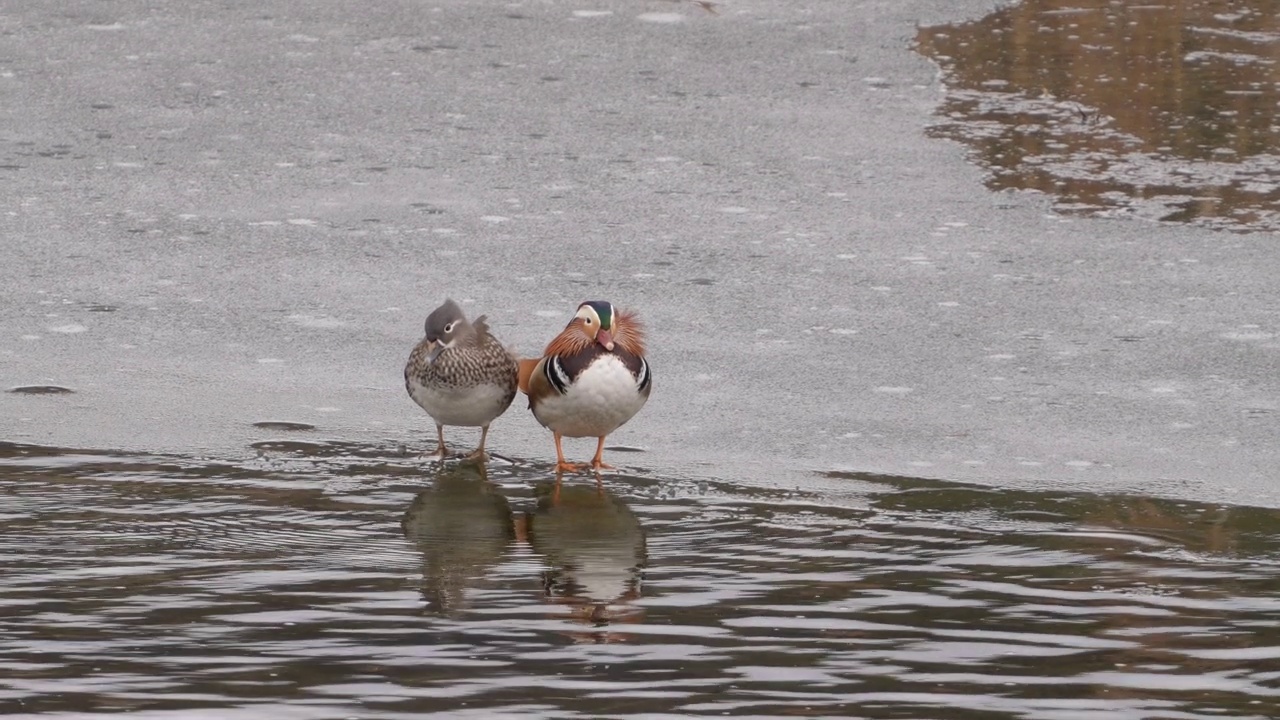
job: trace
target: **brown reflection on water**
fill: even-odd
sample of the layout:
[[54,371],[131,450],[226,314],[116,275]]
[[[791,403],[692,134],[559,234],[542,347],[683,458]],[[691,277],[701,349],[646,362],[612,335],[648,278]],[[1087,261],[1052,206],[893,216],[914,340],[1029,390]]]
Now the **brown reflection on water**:
[[504,558],[515,538],[513,515],[507,499],[489,480],[483,466],[464,464],[438,470],[430,489],[417,494],[400,522],[406,538],[415,544],[423,555],[423,595],[430,610],[448,615],[455,615],[469,607],[467,592],[469,587],[483,583],[487,572]]
[[609,642],[629,640],[628,635],[614,631],[612,624],[642,622],[644,613],[632,603],[640,597],[641,574],[646,558],[645,534],[639,520],[625,503],[601,483],[581,484],[558,478],[533,484],[534,507],[516,515],[502,490],[490,480],[484,466],[462,464],[440,468],[432,475],[430,488],[417,493],[401,519],[401,530],[422,555],[422,595],[428,611],[456,619],[475,607],[475,596],[493,588],[489,576],[495,567],[524,550],[545,559],[546,567],[539,572],[549,618],[564,618],[575,623],[568,636],[579,642]]
[[989,185],[994,189],[1033,189],[1056,196],[1058,210],[1185,222],[1241,231],[1280,230],[1280,6],[1273,0],[1028,0],[966,24],[921,28],[916,48],[941,66],[949,89],[933,134],[971,144],[978,161],[992,172]]
[[534,485],[535,509],[525,515],[528,542],[535,552],[547,559],[549,567],[543,574],[544,595],[548,601],[568,609],[570,617],[585,627],[583,631],[571,633],[571,637],[580,642],[610,642],[631,639],[628,635],[610,630],[612,624],[641,622],[644,611],[631,604],[640,597],[641,572],[646,560],[645,533],[638,519],[625,503],[602,485],[571,484],[558,476],[555,481]]

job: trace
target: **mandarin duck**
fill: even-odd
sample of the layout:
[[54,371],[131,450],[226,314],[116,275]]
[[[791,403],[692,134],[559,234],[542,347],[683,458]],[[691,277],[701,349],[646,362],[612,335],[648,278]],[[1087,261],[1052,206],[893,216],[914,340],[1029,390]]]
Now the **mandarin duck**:
[[552,430],[557,454],[557,471],[576,471],[584,465],[566,462],[562,447],[562,437],[594,437],[598,439],[596,452],[590,464],[593,469],[613,469],[602,461],[605,438],[628,421],[644,406],[651,392],[651,372],[645,357],[644,332],[636,317],[627,311],[618,311],[606,301],[588,301],[582,303],[564,330],[549,343],[540,359],[521,359],[519,371],[520,389],[529,396],[529,406],[539,423]]
[[445,425],[482,428],[479,447],[467,457],[483,461],[485,444],[490,423],[507,409],[515,396],[518,380],[518,362],[515,356],[491,334],[483,316],[469,323],[460,307],[450,299],[428,315],[425,324],[425,336],[412,351],[404,370],[406,388],[411,398],[429,414],[436,424],[438,439],[437,453],[442,460],[446,455],[443,429]]

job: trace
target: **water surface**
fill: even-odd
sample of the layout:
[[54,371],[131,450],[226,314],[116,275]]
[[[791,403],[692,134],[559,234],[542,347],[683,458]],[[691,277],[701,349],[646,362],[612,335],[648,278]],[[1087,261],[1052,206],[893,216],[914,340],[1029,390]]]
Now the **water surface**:
[[495,462],[486,474],[467,466],[438,467],[392,448],[284,440],[259,444],[257,456],[237,463],[0,445],[0,608],[0,714],[12,715],[258,718],[593,717],[1117,718],[1267,718],[1280,702],[1280,548],[1277,511],[1132,497],[1015,492],[905,478],[833,474],[817,479],[824,493],[767,491],[730,483],[630,475],[566,478],[558,489],[546,467]]
[[948,91],[934,134],[971,144],[976,159],[991,172],[989,184],[993,189],[1032,189],[1053,195],[1058,210],[1094,215],[1185,222],[1238,231],[1280,231],[1280,6],[1273,0],[1025,0],[970,23],[921,28],[916,48],[942,66]]

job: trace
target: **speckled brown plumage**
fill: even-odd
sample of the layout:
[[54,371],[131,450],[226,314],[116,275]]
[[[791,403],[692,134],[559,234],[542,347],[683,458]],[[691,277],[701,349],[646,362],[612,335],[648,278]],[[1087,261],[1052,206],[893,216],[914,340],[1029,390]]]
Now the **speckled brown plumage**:
[[469,323],[459,307],[451,301],[447,301],[427,317],[424,339],[415,346],[404,369],[405,385],[409,396],[430,415],[436,423],[439,441],[437,452],[444,457],[443,425],[482,427],[481,444],[473,454],[482,458],[489,424],[509,407],[517,391],[518,367],[516,357],[492,335],[483,316]]
[[476,333],[461,340],[458,346],[442,350],[433,362],[428,361],[431,349],[429,343],[425,339],[415,347],[405,368],[406,388],[413,378],[423,385],[438,387],[463,388],[476,386],[487,383],[495,383],[507,386],[507,404],[513,399],[516,391],[515,358],[489,331],[485,316],[480,316],[471,324]]

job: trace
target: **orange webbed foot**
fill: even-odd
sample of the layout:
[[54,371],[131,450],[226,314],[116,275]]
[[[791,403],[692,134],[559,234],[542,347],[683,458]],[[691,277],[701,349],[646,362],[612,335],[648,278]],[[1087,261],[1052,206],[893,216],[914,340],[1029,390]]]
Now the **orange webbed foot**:
[[603,462],[603,457],[604,445],[606,438],[602,435],[598,440],[596,452],[591,462],[592,468],[598,472],[601,470],[614,470],[616,468]]
[[555,468],[557,474],[568,472],[577,472],[585,468],[587,465],[576,463],[571,463],[565,460],[565,456],[562,447],[562,435],[557,432],[553,434],[555,445],[557,458],[557,462]]

